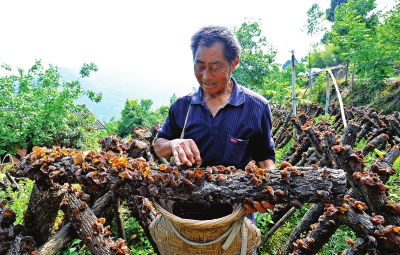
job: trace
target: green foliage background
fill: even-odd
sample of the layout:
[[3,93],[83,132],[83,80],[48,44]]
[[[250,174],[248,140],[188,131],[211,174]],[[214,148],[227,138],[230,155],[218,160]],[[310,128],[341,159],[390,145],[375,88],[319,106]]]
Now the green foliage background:
[[[23,69],[18,69],[18,75],[8,74],[0,77],[0,124],[0,155],[5,155],[6,153],[15,154],[17,148],[25,148],[30,149],[34,146],[51,146],[55,145],[78,148],[89,147],[93,147],[96,136],[93,126],[95,119],[93,115],[82,113],[86,109],[82,106],[76,105],[73,102],[81,96],[86,95],[92,100],[98,102],[101,100],[101,94],[97,94],[92,91],[84,90],[80,84],[79,80],[70,82],[63,82],[57,67],[52,65],[47,69],[43,68],[40,61],[37,61],[26,73]],[[84,65],[81,70],[81,78],[87,77],[93,71],[97,71],[96,65],[92,63]],[[11,73],[11,68],[6,65],[2,65],[2,71]],[[80,112],[83,117],[78,117],[72,112]]]

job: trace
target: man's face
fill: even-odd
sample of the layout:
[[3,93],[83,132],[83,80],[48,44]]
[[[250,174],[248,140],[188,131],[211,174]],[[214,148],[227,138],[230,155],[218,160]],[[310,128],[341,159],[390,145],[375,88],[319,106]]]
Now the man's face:
[[197,80],[202,88],[204,93],[214,96],[224,91],[228,85],[232,72],[235,68],[238,63],[238,59],[234,61],[233,65],[230,65],[227,59],[224,54],[224,44],[216,42],[209,47],[200,45],[197,50],[194,60],[194,72]]

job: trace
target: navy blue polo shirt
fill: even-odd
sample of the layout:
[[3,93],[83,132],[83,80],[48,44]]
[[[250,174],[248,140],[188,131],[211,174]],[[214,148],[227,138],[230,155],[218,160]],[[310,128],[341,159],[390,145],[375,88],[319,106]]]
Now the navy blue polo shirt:
[[164,138],[170,140],[175,139],[180,137],[188,110],[192,104],[189,114],[184,134],[184,138],[189,139],[193,139],[200,151],[200,155],[203,161],[201,166],[215,166],[219,165],[232,166],[242,169],[253,159],[257,162],[269,159],[275,161],[274,143],[271,134],[271,113],[268,102],[265,98],[254,92],[240,85],[232,78],[233,84],[233,90],[230,98],[226,105],[222,108],[213,117],[202,96],[203,91],[200,86],[198,91],[179,98],[171,105],[167,119],[158,133],[158,138]]

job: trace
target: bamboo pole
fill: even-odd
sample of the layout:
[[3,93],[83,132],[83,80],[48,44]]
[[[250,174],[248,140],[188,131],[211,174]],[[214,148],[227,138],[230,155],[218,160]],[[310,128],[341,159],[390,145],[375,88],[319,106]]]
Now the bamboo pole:
[[339,101],[341,111],[341,115],[343,122],[344,127],[347,128],[347,124],[345,115],[344,110],[342,99],[340,93],[340,91],[337,84],[333,74],[331,70],[329,68],[325,70],[331,75],[331,76],[337,93]]
[[296,77],[295,64],[294,60],[295,62],[294,50],[290,51],[292,52],[292,107],[293,111],[292,112],[292,116],[295,117],[296,115]]
[[[292,107],[293,111],[292,112],[292,116],[295,117],[296,115],[296,78],[295,61],[294,50],[290,51],[292,52]],[[297,133],[296,129],[293,129],[293,136],[296,140],[297,134]]]
[[326,98],[325,113],[325,117],[328,113],[330,101],[330,80],[328,71],[326,71]]

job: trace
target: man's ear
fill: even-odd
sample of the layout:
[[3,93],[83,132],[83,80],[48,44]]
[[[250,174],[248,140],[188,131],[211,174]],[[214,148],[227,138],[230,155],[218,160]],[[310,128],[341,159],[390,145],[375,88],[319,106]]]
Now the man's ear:
[[231,67],[231,72],[233,72],[235,68],[236,68],[239,63],[239,55],[234,61]]

